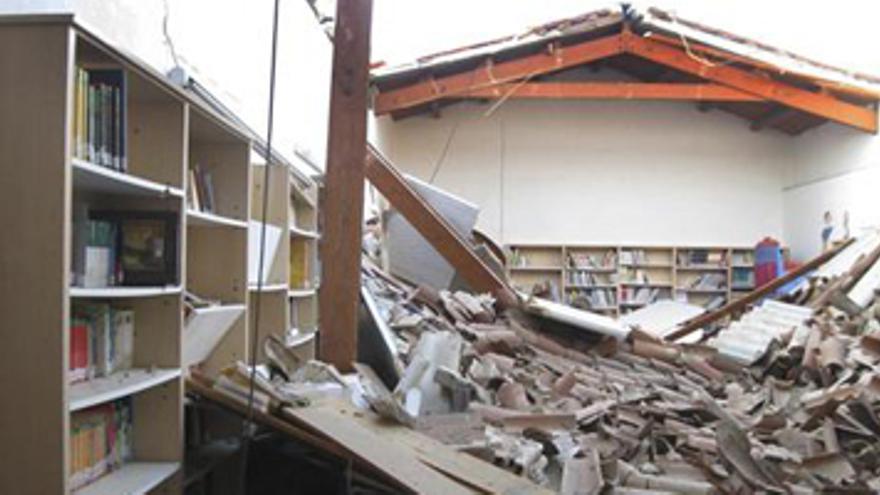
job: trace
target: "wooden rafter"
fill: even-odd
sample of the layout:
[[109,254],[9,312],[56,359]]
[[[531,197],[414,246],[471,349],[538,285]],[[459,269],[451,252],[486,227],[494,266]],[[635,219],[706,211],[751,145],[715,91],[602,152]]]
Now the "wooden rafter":
[[681,50],[653,40],[628,33],[622,33],[624,52],[664,65],[728,86],[840,123],[873,133],[877,133],[877,112],[873,109],[839,100],[830,95],[801,89],[752,72],[721,64],[711,65],[698,60]]
[[718,101],[745,102],[766,101],[762,97],[722,85],[697,83],[633,83],[611,82],[543,82],[541,83],[507,83],[469,91],[462,96],[481,98],[567,99],[618,99]]
[[463,238],[443,217],[414,190],[395,167],[374,147],[368,146],[366,160],[366,177],[376,188],[407,220],[457,271],[472,288],[478,291],[491,293],[502,306],[509,307],[516,304],[516,297],[504,280],[493,272],[480,258],[467,240]]
[[374,104],[374,113],[380,115],[445,98],[458,96],[471,91],[486,87],[533,77],[620,54],[622,49],[620,34],[563,47],[559,47],[517,59],[499,63],[489,63],[468,71],[435,79],[431,79],[400,88],[381,92],[376,97]]

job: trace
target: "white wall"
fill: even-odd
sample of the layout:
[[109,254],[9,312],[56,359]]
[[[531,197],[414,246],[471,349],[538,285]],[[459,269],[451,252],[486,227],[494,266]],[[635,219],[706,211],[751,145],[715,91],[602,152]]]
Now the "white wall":
[[483,117],[489,106],[459,105],[444,109],[441,119],[420,116],[395,122],[386,117],[379,118],[373,131],[380,146],[401,169],[429,181],[448,141],[448,150],[433,183],[482,206],[479,226],[502,242],[549,242],[752,245],[766,235],[783,236],[782,190],[789,162],[790,138],[776,132],[751,133],[744,121],[718,112],[700,113],[689,103],[508,101],[489,117]]
[[851,233],[856,235],[865,228],[871,226],[880,226],[880,138],[833,125],[826,125],[795,140],[785,187],[783,191],[785,219],[784,237],[796,258],[806,259],[816,255],[821,249],[820,234],[823,212],[831,211],[835,225],[841,225],[844,212],[849,212]]

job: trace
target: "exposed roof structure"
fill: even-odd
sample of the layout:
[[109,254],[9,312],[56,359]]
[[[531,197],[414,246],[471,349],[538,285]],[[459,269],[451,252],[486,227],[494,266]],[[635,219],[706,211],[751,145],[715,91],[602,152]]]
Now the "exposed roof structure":
[[[375,93],[373,108],[377,115],[390,114],[396,118],[437,110],[443,106],[465,100],[493,100],[515,98],[544,99],[622,99],[699,101],[701,109],[717,108],[749,120],[751,129],[774,128],[793,136],[831,120],[873,134],[878,130],[876,106],[880,98],[880,78],[843,70],[702,24],[678,18],[675,14],[653,7],[643,11],[625,5],[620,8],[599,10],[534,27],[523,33],[425,56],[406,64],[389,67],[379,64],[371,73]],[[597,80],[596,71],[608,68],[621,75],[620,81]]]

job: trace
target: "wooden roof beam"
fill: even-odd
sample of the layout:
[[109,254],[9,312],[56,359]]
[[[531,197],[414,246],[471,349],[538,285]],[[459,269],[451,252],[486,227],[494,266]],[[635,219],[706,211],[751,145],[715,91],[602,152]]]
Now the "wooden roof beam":
[[785,106],[776,106],[751,122],[749,126],[750,130],[757,132],[763,129],[774,125],[782,121],[794,112],[792,108]]
[[563,47],[554,46],[550,49],[535,54],[504,62],[492,63],[490,58],[487,64],[464,72],[421,82],[396,89],[378,92],[374,101],[374,111],[377,116],[395,111],[420,105],[444,98],[455,97],[471,91],[494,85],[520,80],[580,65],[622,53],[621,36],[618,34]]
[[491,293],[502,307],[511,307],[517,304],[516,296],[504,280],[488,267],[476,253],[468,240],[464,238],[428,203],[411,186],[394,166],[373,145],[368,145],[365,163],[366,177],[389,202],[457,271],[475,291]]
[[624,32],[621,36],[625,52],[658,63],[728,86],[846,125],[871,133],[877,133],[878,126],[876,110],[839,100],[827,94],[813,92],[798,88],[770,78],[727,65],[709,65],[690,56],[684,51],[653,40]]
[[559,83],[545,82],[543,83],[508,83],[472,90],[461,96],[477,98],[564,99],[646,100],[679,100],[712,101],[747,102],[765,101],[762,97],[729,87],[716,84],[690,83],[639,83],[617,82],[563,82]]

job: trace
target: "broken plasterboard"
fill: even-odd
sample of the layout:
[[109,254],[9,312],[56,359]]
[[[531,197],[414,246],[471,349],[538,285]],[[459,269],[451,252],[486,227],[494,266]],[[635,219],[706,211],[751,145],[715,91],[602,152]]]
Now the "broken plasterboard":
[[[385,246],[387,251],[391,273],[417,284],[423,284],[438,289],[448,288],[455,275],[455,270],[431,244],[398,212],[392,209],[385,220]],[[438,188],[410,176],[404,176],[411,187],[447,221],[454,230],[463,237],[469,239],[479,213],[479,207]]]
[[672,300],[661,300],[624,315],[619,319],[622,323],[631,328],[637,328],[655,337],[662,338],[676,330],[679,325],[704,313],[706,309],[700,306]]

